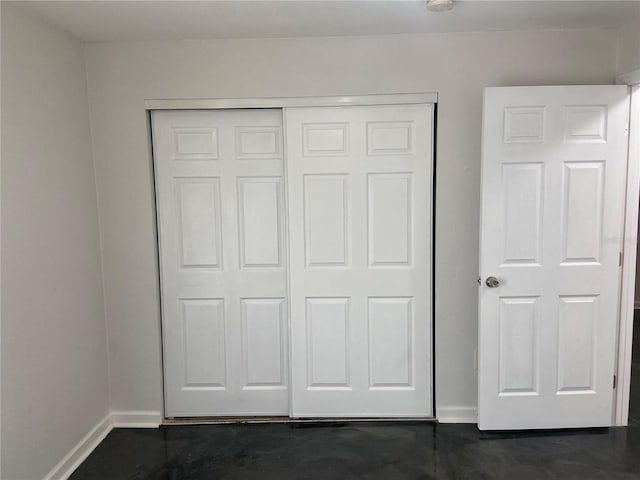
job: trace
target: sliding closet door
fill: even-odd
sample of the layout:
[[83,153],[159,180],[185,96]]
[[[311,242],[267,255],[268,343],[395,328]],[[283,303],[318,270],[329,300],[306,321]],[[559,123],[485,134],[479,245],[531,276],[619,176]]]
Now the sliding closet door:
[[295,417],[336,416],[364,417],[431,416],[431,282],[433,105],[404,105],[397,106],[286,108],[287,172],[290,231],[290,258],[292,397],[292,412]]
[[161,269],[166,415],[170,417],[208,415],[282,415],[288,413],[288,374],[286,278],[286,254],[284,233],[282,115],[280,110],[229,110],[225,111],[161,111],[152,113]]

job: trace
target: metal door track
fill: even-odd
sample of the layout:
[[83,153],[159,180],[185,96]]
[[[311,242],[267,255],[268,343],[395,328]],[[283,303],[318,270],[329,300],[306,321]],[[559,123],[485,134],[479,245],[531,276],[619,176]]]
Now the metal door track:
[[368,417],[370,418],[352,417],[304,418],[294,418],[282,416],[275,416],[271,417],[191,417],[167,418],[163,421],[162,425],[188,425],[233,424],[270,424],[281,423],[285,424],[292,423],[318,423],[373,422],[416,422],[437,423],[436,419],[432,417],[399,417],[395,418],[385,417]]

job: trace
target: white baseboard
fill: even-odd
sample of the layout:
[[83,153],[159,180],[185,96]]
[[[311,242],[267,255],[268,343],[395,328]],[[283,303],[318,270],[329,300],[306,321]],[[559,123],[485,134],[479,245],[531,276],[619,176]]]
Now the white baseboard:
[[158,428],[161,423],[162,423],[163,419],[161,412],[155,411],[113,411],[112,416],[113,428]]
[[154,411],[122,411],[118,412],[111,412],[92,429],[45,477],[44,480],[67,480],[76,469],[102,441],[113,428],[157,428],[162,422],[162,416],[160,412]]
[[79,443],[45,476],[44,480],[67,480],[75,470],[89,455],[94,450],[113,428],[112,417],[109,413],[105,418],[98,423],[85,437],[81,439]]
[[477,423],[477,407],[461,407],[453,406],[451,407],[440,407],[436,408],[436,416],[439,423]]

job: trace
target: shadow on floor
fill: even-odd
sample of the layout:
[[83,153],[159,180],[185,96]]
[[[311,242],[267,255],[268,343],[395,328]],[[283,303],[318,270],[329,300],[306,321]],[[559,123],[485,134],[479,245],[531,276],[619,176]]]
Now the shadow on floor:
[[[634,315],[634,326],[633,339],[632,362],[631,391],[629,417],[629,423],[640,426],[640,310],[635,310]],[[640,473],[638,477],[640,478]]]

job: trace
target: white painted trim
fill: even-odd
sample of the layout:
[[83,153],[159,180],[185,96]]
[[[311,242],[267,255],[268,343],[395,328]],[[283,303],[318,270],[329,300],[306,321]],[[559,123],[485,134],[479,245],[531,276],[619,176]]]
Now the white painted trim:
[[616,79],[617,84],[622,84],[631,85],[640,84],[640,69],[637,69],[617,76]]
[[631,377],[632,347],[636,263],[637,253],[638,212],[640,193],[640,84],[631,88],[627,177],[623,248],[623,256],[621,280],[620,312],[618,336],[617,379],[617,387],[614,395],[614,413],[613,424],[617,426],[626,426],[628,422]]
[[111,414],[112,416],[113,428],[158,428],[163,421],[162,413],[158,411],[116,411]]
[[44,478],[44,480],[67,480],[78,467],[95,449],[114,428],[158,428],[163,420],[161,412],[155,411],[122,411],[118,412],[111,412],[90,430],[62,459]]
[[477,411],[477,407],[466,407],[453,406],[449,407],[438,407],[436,416],[439,423],[469,423],[476,424],[478,416]]
[[66,480],[89,455],[102,441],[113,428],[112,417],[110,413],[103,419],[88,433],[71,450],[44,478],[44,480]]
[[295,107],[334,106],[355,105],[389,105],[406,104],[437,103],[438,99],[438,93],[403,93],[397,94],[350,95],[325,97],[275,97],[253,98],[219,99],[150,99],[144,101],[145,110],[204,109],[278,108]]

